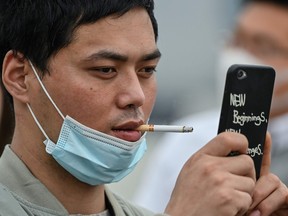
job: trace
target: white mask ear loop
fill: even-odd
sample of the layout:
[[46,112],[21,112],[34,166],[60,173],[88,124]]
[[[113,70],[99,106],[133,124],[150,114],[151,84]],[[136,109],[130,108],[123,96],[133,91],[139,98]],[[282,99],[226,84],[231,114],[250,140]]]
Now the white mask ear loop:
[[56,145],[52,142],[51,141],[48,136],[45,132],[41,125],[37,119],[29,104],[28,103],[26,104],[32,116],[38,127],[41,131],[45,137],[47,139],[42,143],[44,143],[46,147],[45,148],[46,152],[50,154],[54,151]]
[[[55,108],[59,114],[62,118],[64,121],[65,117],[64,116],[56,105],[55,103],[50,96],[45,87],[40,79],[40,78],[33,65],[31,61],[28,58],[28,61],[38,81],[40,85],[44,92]],[[31,108],[28,104],[28,106],[30,110],[31,113]],[[35,115],[33,114],[32,114],[33,116]],[[37,121],[36,122],[37,124]]]
[[49,139],[48,135],[47,135],[39,122],[36,117],[31,108],[29,104],[27,103],[28,108],[31,114],[37,125],[47,140],[49,140]]

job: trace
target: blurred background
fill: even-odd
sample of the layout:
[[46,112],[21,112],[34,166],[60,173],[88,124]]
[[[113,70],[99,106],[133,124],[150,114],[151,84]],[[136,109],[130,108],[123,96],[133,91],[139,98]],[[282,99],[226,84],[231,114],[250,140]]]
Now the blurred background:
[[[150,123],[157,124],[168,124],[185,116],[214,107],[222,103],[222,96],[219,92],[216,85],[217,75],[217,55],[235,19],[241,0],[182,0],[178,1],[172,0],[155,0],[155,13],[159,26],[159,34],[158,45],[163,56],[157,69],[158,89],[158,96],[154,111],[150,119]],[[151,133],[147,135],[148,147],[148,151],[144,158],[132,173],[122,181],[111,185],[112,190],[133,201],[133,196],[139,183],[139,180],[144,173],[145,167],[145,162],[149,160],[149,156],[161,135],[161,133]]]

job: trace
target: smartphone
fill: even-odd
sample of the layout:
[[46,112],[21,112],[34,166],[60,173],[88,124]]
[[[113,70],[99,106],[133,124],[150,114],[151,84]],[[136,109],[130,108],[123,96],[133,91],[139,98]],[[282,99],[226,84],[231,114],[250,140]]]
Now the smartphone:
[[[266,134],[268,123],[275,78],[275,72],[273,68],[268,66],[236,64],[230,67],[227,72],[221,111],[218,130],[218,134],[225,131],[230,131],[240,133],[245,135],[249,142],[248,154],[251,156],[254,162],[257,180],[259,178]],[[237,152],[231,152],[230,156],[237,154]]]

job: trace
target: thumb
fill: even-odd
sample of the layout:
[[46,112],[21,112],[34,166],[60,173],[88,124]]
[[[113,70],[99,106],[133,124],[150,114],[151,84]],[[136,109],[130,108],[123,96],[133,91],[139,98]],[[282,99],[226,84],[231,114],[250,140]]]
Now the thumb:
[[264,148],[264,153],[263,155],[261,167],[260,176],[266,175],[270,172],[271,158],[271,151],[272,141],[271,136],[269,132],[267,132],[266,135],[265,143]]

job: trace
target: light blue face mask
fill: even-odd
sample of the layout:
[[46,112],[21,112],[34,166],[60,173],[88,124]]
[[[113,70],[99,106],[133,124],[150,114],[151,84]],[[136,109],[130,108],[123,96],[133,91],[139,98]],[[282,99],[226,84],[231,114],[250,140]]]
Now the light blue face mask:
[[60,115],[64,119],[57,144],[50,140],[35,116],[29,104],[27,105],[36,123],[46,138],[44,142],[46,146],[46,152],[51,155],[61,166],[75,177],[81,181],[91,185],[97,185],[115,182],[119,181],[130,173],[143,156],[147,148],[146,144],[145,133],[137,142],[130,142],[102,133],[86,126],[78,122],[69,116],[64,117],[48,93],[31,62],[29,61],[31,67],[43,90]]

